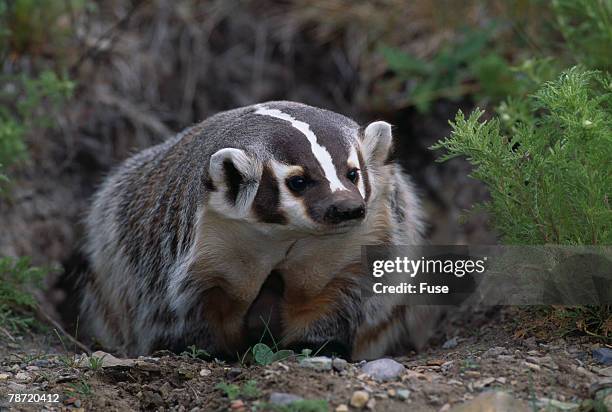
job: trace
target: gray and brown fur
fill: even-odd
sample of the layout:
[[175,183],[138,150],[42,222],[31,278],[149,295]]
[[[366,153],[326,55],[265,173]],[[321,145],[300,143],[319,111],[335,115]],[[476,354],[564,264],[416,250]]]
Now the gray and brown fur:
[[[362,297],[358,287],[364,275],[360,266],[361,245],[386,244],[416,244],[421,242],[422,212],[410,181],[397,164],[387,161],[391,146],[391,126],[380,121],[363,128],[342,115],[299,103],[270,102],[219,113],[159,145],[144,150],[124,162],[107,178],[95,196],[87,220],[86,251],[93,269],[84,279],[84,297],[81,307],[82,325],[106,347],[132,356],[166,348],[178,350],[192,344],[216,354],[233,354],[253,343],[262,328],[260,318],[265,317],[277,340],[285,346],[300,345],[316,347],[331,341],[347,349],[353,359],[378,357],[405,344],[421,345],[428,335],[431,311],[392,304],[390,298]],[[292,176],[304,176],[308,183],[304,190],[294,191],[287,186]],[[355,168],[359,169],[354,182],[347,176]]]

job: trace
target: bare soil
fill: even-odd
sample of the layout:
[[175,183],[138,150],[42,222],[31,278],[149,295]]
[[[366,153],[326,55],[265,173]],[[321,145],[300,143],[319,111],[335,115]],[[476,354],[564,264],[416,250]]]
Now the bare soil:
[[[527,401],[533,410],[563,410],[553,405],[573,406],[573,410],[589,410],[596,389],[606,383],[609,371],[593,361],[590,354],[599,344],[585,338],[552,338],[542,341],[531,338],[517,338],[514,319],[521,314],[515,309],[504,308],[493,311],[474,310],[450,318],[445,327],[446,335],[434,340],[427,350],[419,354],[413,353],[395,359],[407,368],[396,380],[383,382],[373,380],[362,372],[360,363],[351,363],[343,370],[318,371],[301,366],[295,358],[265,366],[213,360],[207,361],[165,352],[156,353],[154,357],[139,358],[132,366],[95,368],[85,361],[80,365],[74,359],[75,352],[66,351],[50,333],[14,339],[4,338],[0,351],[0,410],[89,410],[112,411],[144,410],[175,411],[273,410],[269,403],[270,395],[275,392],[290,393],[306,399],[325,400],[329,410],[348,404],[354,391],[363,390],[369,393],[370,408],[381,411],[440,411],[470,400],[483,391],[500,390],[510,393],[513,397]],[[9,393],[36,393],[59,394],[59,403],[31,404],[8,403]],[[223,383],[243,386],[249,382],[257,388],[253,393],[242,393],[232,400],[218,385]],[[410,393],[407,399],[402,399],[398,393],[407,389]]]

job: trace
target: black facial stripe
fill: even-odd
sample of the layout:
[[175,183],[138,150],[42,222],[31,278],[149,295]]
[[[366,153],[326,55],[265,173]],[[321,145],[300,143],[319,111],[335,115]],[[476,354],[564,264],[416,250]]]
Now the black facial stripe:
[[223,164],[224,171],[225,175],[225,179],[227,186],[227,194],[226,192],[227,199],[231,204],[235,204],[237,199],[237,198],[243,178],[240,172],[236,169],[234,165],[230,160],[226,160]]
[[288,219],[280,209],[280,198],[279,183],[268,165],[264,165],[261,179],[258,190],[254,199],[253,206],[253,211],[260,220],[267,223],[286,224]]
[[367,168],[367,166],[364,161],[362,154],[360,150],[357,150],[357,154],[360,166],[360,174],[363,180],[363,182],[365,190],[365,198],[366,204],[369,198],[371,189],[370,186],[369,178]]

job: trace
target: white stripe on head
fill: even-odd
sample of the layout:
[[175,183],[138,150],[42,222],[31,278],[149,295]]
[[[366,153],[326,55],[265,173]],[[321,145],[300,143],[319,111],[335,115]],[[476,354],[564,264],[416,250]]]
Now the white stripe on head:
[[363,176],[363,166],[360,164],[358,155],[355,146],[351,146],[350,153],[348,159],[348,164],[352,167],[354,167],[360,170],[359,174],[359,178],[357,184],[358,189],[363,199],[365,199],[365,186]]
[[312,152],[323,170],[326,178],[330,184],[330,189],[332,192],[340,190],[347,190],[346,188],[339,179],[330,154],[324,147],[318,144],[316,135],[311,130],[308,124],[292,117],[292,116],[277,109],[272,109],[265,106],[259,106],[255,113],[260,115],[264,115],[276,118],[290,122],[291,126],[298,130],[307,138],[310,143]]

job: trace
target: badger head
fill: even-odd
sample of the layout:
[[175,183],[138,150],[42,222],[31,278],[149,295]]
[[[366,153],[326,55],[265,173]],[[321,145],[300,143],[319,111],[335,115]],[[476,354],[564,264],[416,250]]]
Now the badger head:
[[238,125],[224,134],[233,147],[220,149],[210,158],[209,175],[213,188],[209,204],[213,209],[229,218],[249,221],[272,230],[311,235],[319,235],[348,232],[363,222],[377,196],[377,187],[381,184],[382,172],[392,146],[391,125],[378,120],[363,129],[346,117],[329,111],[291,102],[271,102],[251,107],[235,121]]

